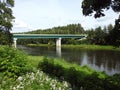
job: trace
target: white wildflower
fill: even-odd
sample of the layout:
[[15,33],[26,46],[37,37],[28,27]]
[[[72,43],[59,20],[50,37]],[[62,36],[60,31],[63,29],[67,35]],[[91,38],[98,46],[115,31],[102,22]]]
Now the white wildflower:
[[13,90],[16,90],[16,87],[13,87]]
[[55,90],[55,84],[53,84],[52,87],[53,90]]
[[19,81],[22,81],[23,79],[20,75],[18,78]]
[[64,82],[64,86],[67,87],[68,87],[68,84],[65,80]]

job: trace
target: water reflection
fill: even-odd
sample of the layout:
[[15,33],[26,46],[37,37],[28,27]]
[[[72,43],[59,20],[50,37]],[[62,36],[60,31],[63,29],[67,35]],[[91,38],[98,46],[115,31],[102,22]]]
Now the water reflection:
[[61,47],[56,47],[56,54],[60,59],[61,55]]
[[88,65],[96,70],[103,71],[104,71],[108,74],[111,75],[115,73],[120,73],[120,59],[119,61],[120,52],[110,51],[87,51],[85,52],[84,53],[84,54],[81,59],[80,65]]
[[85,50],[79,50],[79,51],[64,49],[61,50],[61,48],[54,48],[38,47],[28,47],[20,46],[18,47],[24,50],[29,54],[34,55],[39,55],[43,56],[41,55],[52,57],[57,57],[62,58],[72,63],[73,62],[75,62],[83,66],[83,65],[87,65],[95,69],[95,70],[104,71],[108,74],[111,75],[116,73],[120,73],[120,52],[116,51],[101,51]]

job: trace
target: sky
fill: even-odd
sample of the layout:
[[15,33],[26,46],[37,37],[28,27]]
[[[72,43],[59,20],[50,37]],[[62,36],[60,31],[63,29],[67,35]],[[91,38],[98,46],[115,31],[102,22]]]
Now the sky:
[[23,32],[32,31],[38,29],[46,29],[55,27],[60,26],[65,26],[69,24],[76,24],[80,23],[85,30],[98,27],[99,26],[106,26],[110,24],[114,24],[115,19],[119,18],[118,17],[118,13],[114,13],[111,9],[107,11],[105,11],[106,16],[98,19],[96,19],[92,16],[83,16],[82,11],[81,5],[82,1],[83,0],[15,0],[15,5],[12,9],[13,11],[13,15],[15,18],[15,20],[13,22],[13,28],[12,32]]

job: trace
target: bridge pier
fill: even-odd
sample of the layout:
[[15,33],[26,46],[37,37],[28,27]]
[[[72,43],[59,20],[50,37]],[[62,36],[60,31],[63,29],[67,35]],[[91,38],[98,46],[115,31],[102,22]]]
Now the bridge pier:
[[61,38],[58,38],[56,41],[56,47],[61,47]]
[[59,57],[61,57],[61,47],[56,47],[56,55]]
[[17,47],[17,38],[13,38],[14,46],[16,49]]

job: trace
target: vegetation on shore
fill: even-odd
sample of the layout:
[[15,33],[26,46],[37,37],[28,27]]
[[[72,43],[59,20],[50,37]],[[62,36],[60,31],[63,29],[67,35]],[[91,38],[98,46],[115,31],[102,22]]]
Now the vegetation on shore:
[[[62,48],[73,50],[79,50],[83,49],[88,50],[105,50],[116,51],[120,51],[120,47],[115,47],[108,45],[97,45],[83,44],[78,45],[68,44],[64,44],[63,43]],[[28,44],[25,46],[34,47],[55,47],[55,45],[43,44]]]
[[40,90],[38,89],[45,90],[59,90],[57,89],[64,90],[62,89],[67,90],[69,87],[69,83],[68,83],[65,81],[60,82],[60,81],[55,78],[51,78],[51,77],[44,73],[40,70],[37,70],[38,63],[39,63],[41,59],[42,61],[42,57],[37,57],[35,58],[31,56],[29,56],[24,52],[11,47],[3,46],[1,46],[0,49],[0,90]]
[[80,45],[62,45],[62,48],[64,48],[68,49],[66,48],[71,49],[78,50],[82,49],[93,50],[107,50],[120,51],[120,48],[112,47],[114,46],[102,45],[90,45],[82,44]]
[[99,72],[94,70],[87,66],[82,66],[82,67],[76,64],[71,64],[63,60],[54,59],[44,58],[42,62],[40,60],[39,66],[38,64],[38,68],[49,75],[53,77],[57,77],[60,80],[64,80],[70,83],[72,88],[74,89],[72,90],[80,90],[82,88],[84,90],[116,90],[120,89],[120,74],[114,74],[113,76],[109,76],[107,75],[103,72]]

